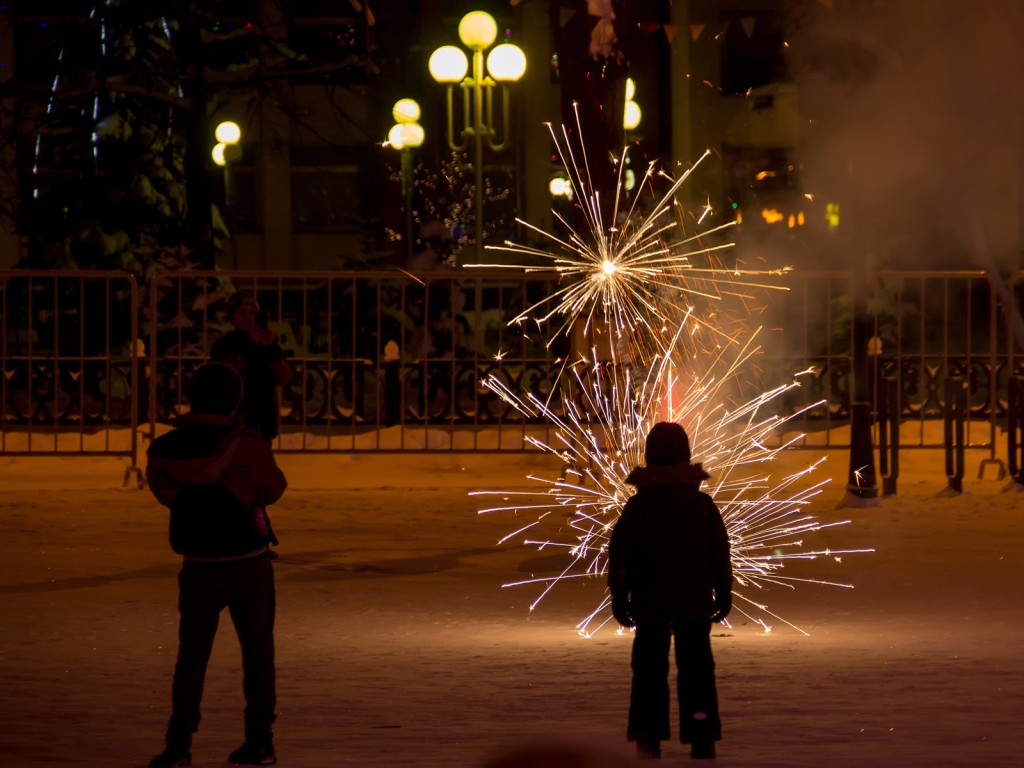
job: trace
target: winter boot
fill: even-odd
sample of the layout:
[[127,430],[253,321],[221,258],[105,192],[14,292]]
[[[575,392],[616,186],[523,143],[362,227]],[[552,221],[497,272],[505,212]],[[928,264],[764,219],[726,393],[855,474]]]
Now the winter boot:
[[704,737],[696,739],[692,742],[691,749],[691,757],[695,759],[710,759],[716,757],[715,744],[713,739]]
[[275,765],[277,761],[272,741],[272,736],[258,739],[247,737],[243,745],[231,753],[228,758],[228,762],[233,765]]
[[177,747],[168,746],[165,750],[158,755],[152,758],[148,765],[151,768],[187,768],[192,765],[190,750]]

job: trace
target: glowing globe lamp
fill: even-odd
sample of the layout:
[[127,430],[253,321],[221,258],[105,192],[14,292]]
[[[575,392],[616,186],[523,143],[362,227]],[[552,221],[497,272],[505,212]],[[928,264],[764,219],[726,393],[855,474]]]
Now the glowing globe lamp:
[[510,82],[519,80],[525,72],[526,66],[526,58],[524,52],[516,45],[508,43],[496,46],[488,55],[486,64],[489,73],[498,82]]
[[393,117],[397,123],[410,123],[418,121],[421,115],[421,111],[418,104],[415,100],[408,98],[404,98],[396,102],[393,108]]
[[235,144],[239,142],[241,137],[241,131],[239,126],[233,121],[223,121],[215,128],[215,136],[218,142],[225,144]]
[[442,46],[434,51],[429,60],[428,67],[432,77],[437,81],[443,83],[452,83],[459,82],[466,74],[468,70],[468,60],[464,52],[456,46]]
[[634,101],[626,101],[625,108],[623,125],[626,130],[635,130],[641,121],[641,111],[639,105]]
[[497,37],[497,24],[491,15],[482,11],[474,11],[464,16],[460,22],[458,30],[461,41],[468,47],[474,50],[482,50],[491,45]]
[[396,123],[390,130],[388,136],[388,140],[391,146],[396,149],[416,148],[422,145],[425,138],[425,133],[423,128],[417,123]]

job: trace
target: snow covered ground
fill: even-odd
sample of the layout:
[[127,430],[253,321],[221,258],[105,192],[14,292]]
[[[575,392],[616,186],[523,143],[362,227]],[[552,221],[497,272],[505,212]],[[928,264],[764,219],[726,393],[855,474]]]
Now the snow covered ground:
[[[519,744],[563,738],[589,752],[589,766],[631,764],[624,736],[629,679],[630,638],[603,630],[591,640],[578,637],[573,626],[600,599],[600,581],[562,585],[530,614],[534,589],[501,589],[501,583],[558,566],[558,555],[495,542],[516,525],[505,516],[480,516],[468,489],[522,487],[530,469],[551,470],[541,456],[421,455],[281,456],[291,487],[272,513],[281,541],[277,563],[279,712],[277,743],[281,766],[478,766]],[[815,536],[823,547],[874,547],[876,553],[786,566],[792,573],[850,581],[856,589],[807,586],[757,596],[810,634],[806,637],[778,623],[770,635],[751,623],[714,630],[724,734],[716,765],[737,767],[1016,766],[1024,762],[1024,498],[1003,480],[976,479],[981,455],[969,453],[964,495],[947,496],[940,451],[903,453],[899,494],[873,507],[836,509],[844,494],[846,456],[835,454],[824,467],[833,481],[812,507],[820,519],[851,519],[852,523]],[[0,457],[0,521],[4,550],[0,574],[0,744],[5,765],[32,768],[55,766],[141,766],[161,748],[176,641],[176,560],[165,542],[166,515],[147,492],[120,488],[125,464],[121,459]],[[212,657],[194,759],[203,766],[219,766],[242,738],[240,659],[226,615]],[[688,751],[667,743],[663,764],[689,764]],[[811,454],[794,450],[785,460],[805,464]],[[571,765],[565,760],[543,763],[534,756],[519,765]]]

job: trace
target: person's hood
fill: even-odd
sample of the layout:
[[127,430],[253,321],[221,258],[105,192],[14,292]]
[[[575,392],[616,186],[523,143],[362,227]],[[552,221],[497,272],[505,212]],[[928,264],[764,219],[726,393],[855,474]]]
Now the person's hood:
[[[174,425],[188,433],[191,426],[208,425],[229,427],[217,443],[198,456],[193,452],[196,446],[192,446],[188,457],[177,457],[170,455],[165,451],[158,451],[155,455],[151,455],[150,460],[156,459],[163,470],[182,485],[209,485],[218,481],[230,464],[237,448],[244,428],[231,417],[212,414],[190,414],[177,420]],[[184,438],[184,434],[179,433],[179,437]]]
[[638,488],[649,486],[670,485],[684,484],[698,486],[705,480],[709,479],[710,475],[704,471],[700,463],[679,462],[674,464],[635,467],[627,477],[625,482]]

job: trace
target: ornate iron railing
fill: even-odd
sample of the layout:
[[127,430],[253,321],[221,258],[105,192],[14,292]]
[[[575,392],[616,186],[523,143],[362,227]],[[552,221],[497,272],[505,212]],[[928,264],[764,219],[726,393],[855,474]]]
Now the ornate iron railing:
[[[236,289],[254,292],[298,375],[281,393],[281,450],[504,450],[526,448],[528,435],[548,440],[552,426],[542,417],[525,417],[483,385],[488,376],[498,376],[513,392],[531,391],[557,411],[570,390],[552,393],[566,360],[585,352],[578,341],[514,319],[555,287],[557,275],[471,270],[415,276],[400,272],[168,272],[155,275],[143,299],[130,275],[117,272],[1,272],[0,449],[6,452],[126,453],[136,455],[135,425],[146,422],[150,435],[187,408],[187,383],[193,370],[207,360],[212,342],[229,328],[225,299]],[[993,448],[998,424],[1006,419],[1008,380],[1024,373],[1018,317],[1024,281],[1019,274],[1003,286],[978,271],[884,272],[870,274],[868,306],[873,328],[868,359],[875,403],[879,379],[896,380],[903,447],[940,447],[945,381],[967,381],[969,446]],[[782,278],[788,293],[773,293],[748,319],[748,326],[761,325],[760,349],[746,377],[752,386],[768,388],[802,371],[801,385],[774,404],[781,416],[800,414],[787,428],[804,433],[801,446],[846,448],[853,369],[849,273],[798,273]]]

